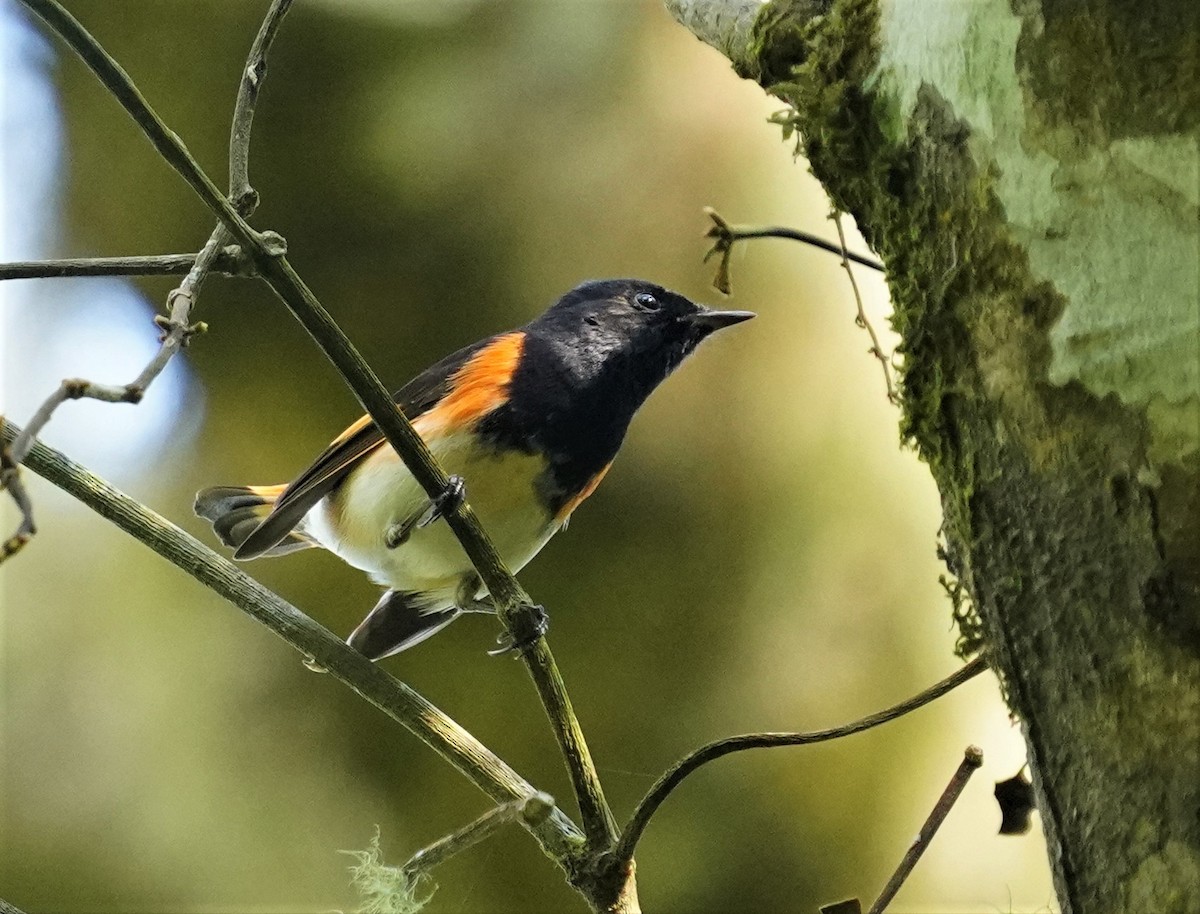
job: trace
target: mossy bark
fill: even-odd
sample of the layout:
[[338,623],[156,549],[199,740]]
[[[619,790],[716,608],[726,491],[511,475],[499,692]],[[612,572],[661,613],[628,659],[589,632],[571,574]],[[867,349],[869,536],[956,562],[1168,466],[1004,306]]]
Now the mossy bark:
[[927,460],[942,494],[948,562],[972,600],[972,609],[958,612],[964,652],[987,646],[1024,733],[1063,912],[1193,912],[1200,896],[1200,195],[1199,17],[1194,0],[1163,0],[1134,8],[1117,0],[979,0],[958,4],[871,0],[775,0],[746,21],[747,0],[667,0],[679,19],[790,108],[783,121],[837,206],[853,214],[870,245],[885,259],[904,361],[902,435]]

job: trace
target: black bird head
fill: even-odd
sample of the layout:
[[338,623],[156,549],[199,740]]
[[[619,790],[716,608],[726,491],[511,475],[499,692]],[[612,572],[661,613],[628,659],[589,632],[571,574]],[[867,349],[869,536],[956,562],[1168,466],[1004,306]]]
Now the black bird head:
[[635,279],[614,279],[585,282],[572,289],[527,329],[558,340],[571,350],[569,357],[581,380],[593,380],[624,389],[640,403],[698,344],[717,330],[754,317],[754,312],[710,309],[697,304],[682,295],[652,283]]
[[576,287],[524,328],[524,354],[510,384],[510,403],[487,422],[491,434],[516,446],[541,450],[551,458],[558,493],[575,493],[614,458],[635,413],[657,386],[707,337],[719,329],[754,317],[753,312],[711,310],[653,283],[631,278],[586,282]]

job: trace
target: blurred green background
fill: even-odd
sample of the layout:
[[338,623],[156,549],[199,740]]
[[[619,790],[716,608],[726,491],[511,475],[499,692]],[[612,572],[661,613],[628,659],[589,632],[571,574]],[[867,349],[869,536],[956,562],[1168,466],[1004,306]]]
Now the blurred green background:
[[[345,2],[301,0],[283,25],[255,126],[250,172],[263,202],[253,222],[287,236],[291,261],[390,387],[457,346],[527,320],[582,278],[644,276],[713,303],[701,207],[711,204],[732,221],[789,224],[836,238],[823,193],[766,119],[778,106],[672,21],[659,2]],[[736,732],[830,727],[901,699],[954,670],[950,608],[937,582],[938,493],[914,455],[897,447],[896,420],[837,258],[793,243],[763,240],[735,251],[733,305],[761,315],[703,348],[643,409],[607,482],[521,577],[552,615],[551,639],[619,820],[665,766],[699,743]],[[0,896],[32,912],[318,912],[356,908],[341,849],[365,848],[377,824],[392,863],[485,810],[487,800],[425,747],[330,678],[310,674],[287,645],[128,537],[38,480],[31,481],[42,534],[1,572],[4,652]],[[1001,839],[990,787],[1023,763],[1022,745],[989,677],[888,728],[825,746],[743,754],[714,764],[685,783],[656,816],[638,851],[639,892],[647,912],[810,911],[847,895],[874,898],[970,742],[982,745],[987,762],[896,903],[897,912],[1045,910],[1051,896],[1040,835]],[[281,305],[256,283],[211,278],[196,315],[212,328],[138,411],[112,405],[125,422],[173,416],[153,444],[123,452],[99,419],[93,468],[210,544],[212,534],[189,511],[194,490],[210,484],[286,481],[360,412],[350,394]],[[65,125],[54,254],[92,255],[197,250],[212,228],[209,215],[75,59],[52,63]],[[72,0],[67,4],[121,62],[210,173],[223,185],[228,122],[241,65],[266,3]],[[475,616],[386,664],[574,812],[554,742],[521,663],[486,656],[498,626]],[[437,870],[432,912],[584,910],[530,838],[516,827]],[[247,568],[339,635],[348,632],[377,599],[376,587],[331,556],[309,552]],[[55,378],[79,373],[82,350],[17,331],[77,313],[58,301],[69,284],[45,280],[31,292],[33,324],[10,324],[4,350],[6,409],[50,390],[26,391],[31,363]],[[883,281],[859,272],[877,328],[887,328]],[[136,285],[157,306],[174,282],[149,279]],[[46,435],[64,434],[82,405],[67,404]]]

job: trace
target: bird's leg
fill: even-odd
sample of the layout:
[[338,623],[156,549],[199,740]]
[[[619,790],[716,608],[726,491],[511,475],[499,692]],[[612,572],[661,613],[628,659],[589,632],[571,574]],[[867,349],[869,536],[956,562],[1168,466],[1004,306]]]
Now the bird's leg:
[[469,574],[464,576],[457,591],[455,605],[462,613],[477,613],[495,615],[496,611],[494,604],[488,599],[476,597],[483,583],[477,574]]
[[402,521],[391,526],[385,532],[385,543],[388,549],[395,549],[407,541],[415,529],[423,529],[440,519],[447,511],[451,511],[461,505],[465,497],[465,482],[461,476],[450,475],[445,489],[437,497],[432,498]]
[[523,604],[513,616],[513,632],[503,631],[497,638],[498,648],[487,652],[491,656],[500,656],[510,653],[518,655],[528,650],[549,630],[549,617],[544,607],[536,604]]

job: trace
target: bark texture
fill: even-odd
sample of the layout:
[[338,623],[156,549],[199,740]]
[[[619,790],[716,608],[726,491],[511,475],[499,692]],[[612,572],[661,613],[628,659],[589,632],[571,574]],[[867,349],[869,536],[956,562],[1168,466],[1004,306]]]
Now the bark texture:
[[854,215],[868,240],[885,260],[904,356],[902,434],[929,464],[942,494],[948,562],[970,597],[957,611],[964,653],[990,646],[1011,707],[1023,724],[1060,903],[1064,912],[1186,912],[1200,904],[1200,75],[1200,9],[1193,0],[975,0],[929,4],[926,0],[780,0],[761,6],[747,29],[747,0],[669,1],[678,18],[789,107],[780,119],[838,206]]

